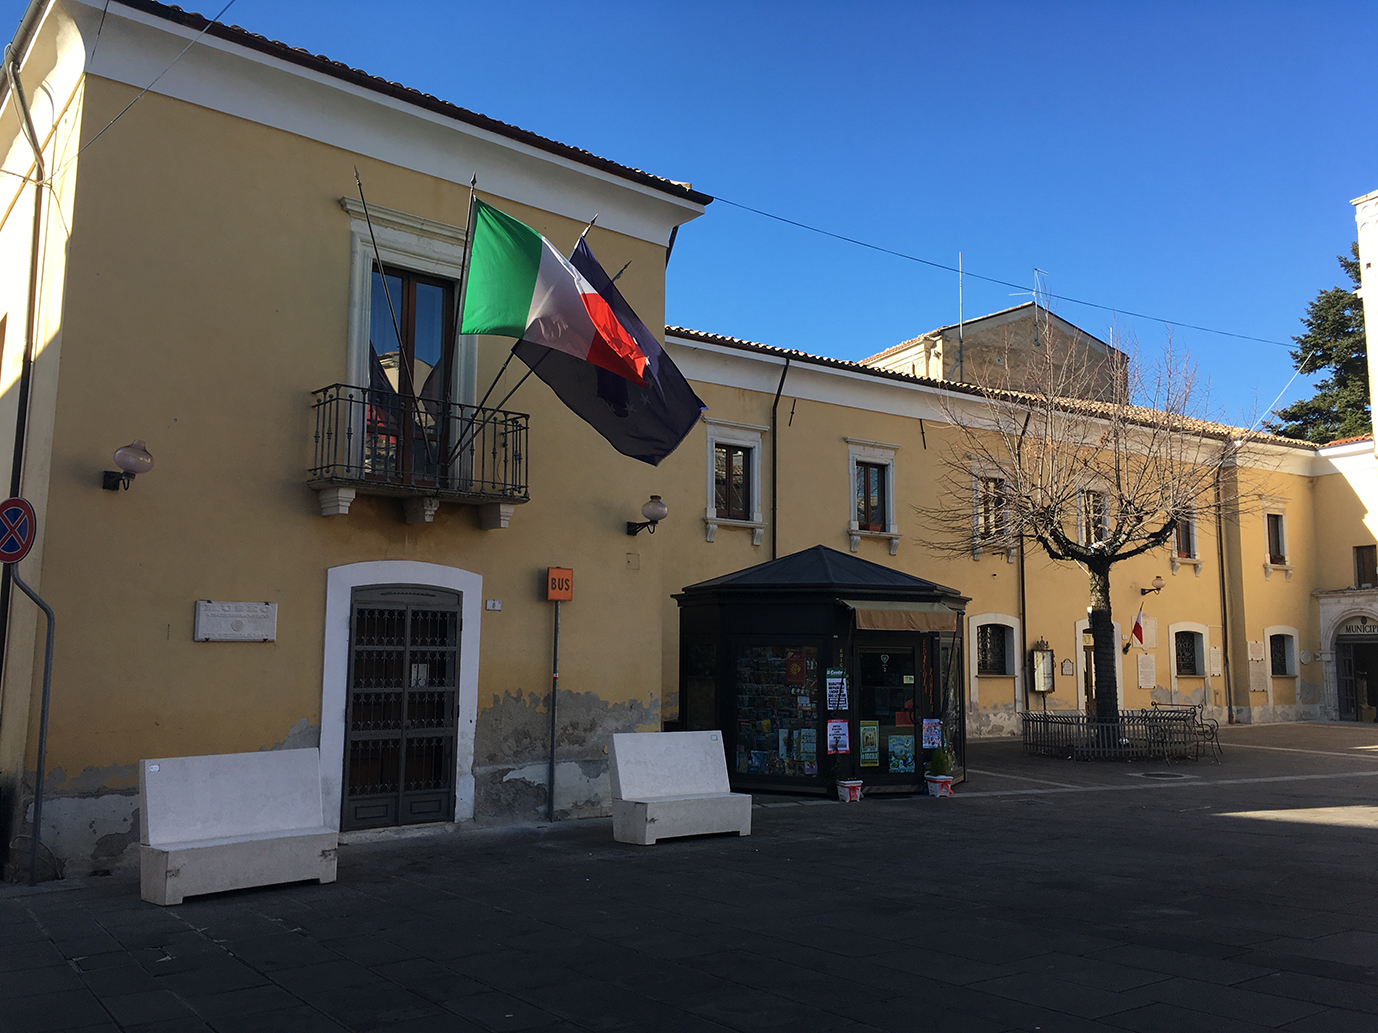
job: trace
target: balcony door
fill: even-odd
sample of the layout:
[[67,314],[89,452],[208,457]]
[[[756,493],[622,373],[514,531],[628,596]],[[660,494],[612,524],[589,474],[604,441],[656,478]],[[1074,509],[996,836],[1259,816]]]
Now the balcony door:
[[452,443],[446,404],[451,398],[454,361],[454,285],[449,281],[388,267],[386,275],[374,265],[370,306],[370,392],[365,467],[371,475],[406,484],[434,484],[444,469]]

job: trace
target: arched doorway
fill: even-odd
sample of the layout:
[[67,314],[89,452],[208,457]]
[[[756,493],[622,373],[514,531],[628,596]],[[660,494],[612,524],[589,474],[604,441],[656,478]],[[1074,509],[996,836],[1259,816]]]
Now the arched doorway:
[[1378,723],[1378,622],[1367,616],[1358,616],[1342,623],[1337,630],[1334,641],[1337,688],[1338,716],[1342,719]]
[[[381,812],[363,812],[345,824],[356,826],[472,818],[474,807],[474,734],[477,711],[482,575],[462,569],[415,561],[366,561],[327,569],[320,750],[324,821],[338,829],[346,808],[346,770],[358,775],[376,758],[378,770],[397,771],[398,791]],[[368,695],[405,693],[414,697],[422,725],[436,725],[437,714],[443,711],[444,736],[434,727],[418,727],[414,715],[408,722],[416,739],[414,752],[397,743],[399,716],[356,710],[358,704],[387,706],[389,700],[353,698],[355,688]],[[392,621],[401,625],[401,641],[357,641],[359,611],[390,612]],[[394,685],[354,685],[352,676],[374,677],[368,665],[387,667]],[[380,780],[377,792],[354,793],[376,806],[388,794]],[[438,760],[453,766],[449,779],[427,776]],[[392,639],[385,628],[365,628],[364,639]],[[409,752],[421,762],[411,766],[412,787],[407,790]],[[367,777],[354,785],[367,787]]]

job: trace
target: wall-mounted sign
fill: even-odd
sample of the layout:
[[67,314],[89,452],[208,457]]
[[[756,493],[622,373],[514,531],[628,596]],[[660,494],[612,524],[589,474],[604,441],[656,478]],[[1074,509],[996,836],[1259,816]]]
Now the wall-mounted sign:
[[36,533],[36,520],[33,508],[27,500],[19,497],[12,497],[0,504],[0,563],[17,563],[26,556],[33,544]]
[[1074,667],[1074,662],[1070,659],[1064,659],[1061,663],[1061,674],[1064,676],[1073,676],[1075,672]]
[[277,603],[268,602],[242,602],[197,600],[195,604],[194,640],[210,642],[267,642],[276,640]]
[[827,753],[832,754],[846,754],[850,752],[849,741],[849,722],[845,719],[835,719],[827,721]]
[[1378,636],[1378,623],[1374,623],[1368,617],[1361,617],[1342,626],[1339,634],[1350,635]]
[[549,567],[547,571],[547,601],[571,601],[573,589],[573,573],[572,568]]
[[860,767],[879,767],[879,721],[860,721]]
[[1152,688],[1156,686],[1156,656],[1151,653],[1142,653],[1137,656],[1137,683],[1139,688]]
[[1209,649],[1209,669],[1211,677],[1221,677],[1223,670],[1222,648],[1218,646],[1211,646]]
[[942,724],[940,719],[930,718],[924,718],[922,726],[922,749],[935,749],[942,746]]
[[840,668],[828,668],[826,674],[826,697],[828,709],[834,711],[847,710],[849,706],[847,684],[844,670]]

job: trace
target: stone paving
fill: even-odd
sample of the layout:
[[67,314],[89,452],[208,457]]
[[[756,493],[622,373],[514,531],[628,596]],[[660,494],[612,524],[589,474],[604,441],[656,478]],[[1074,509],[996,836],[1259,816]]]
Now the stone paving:
[[383,837],[342,846],[337,885],[298,885],[205,897],[166,910],[140,902],[134,873],[0,890],[0,1031],[313,1031],[704,1030],[1064,1031],[1367,1033],[1378,1029],[1378,728],[1369,724],[1225,728],[1223,763],[1090,764],[1028,758],[1009,740],[972,743],[969,780],[953,799],[876,798],[850,805],[757,796],[754,836],[668,841],[649,848],[613,844],[608,819],[506,829],[466,829],[414,838]]

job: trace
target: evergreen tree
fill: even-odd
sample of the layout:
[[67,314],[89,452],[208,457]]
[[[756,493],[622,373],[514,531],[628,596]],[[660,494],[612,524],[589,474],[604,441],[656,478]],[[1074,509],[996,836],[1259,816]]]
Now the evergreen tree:
[[1370,394],[1362,302],[1355,292],[1360,283],[1357,241],[1351,248],[1352,258],[1336,256],[1354,286],[1349,289],[1338,287],[1320,291],[1302,320],[1307,332],[1293,338],[1299,347],[1290,353],[1296,369],[1305,374],[1329,371],[1330,375],[1317,383],[1315,395],[1275,411],[1279,421],[1265,424],[1270,432],[1321,443],[1372,433]]

